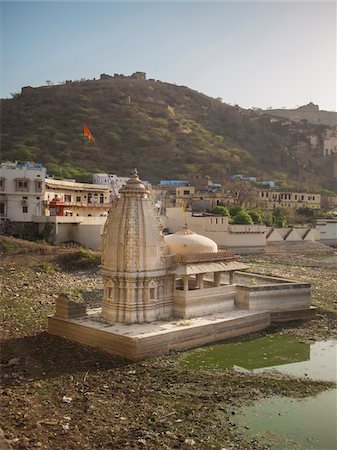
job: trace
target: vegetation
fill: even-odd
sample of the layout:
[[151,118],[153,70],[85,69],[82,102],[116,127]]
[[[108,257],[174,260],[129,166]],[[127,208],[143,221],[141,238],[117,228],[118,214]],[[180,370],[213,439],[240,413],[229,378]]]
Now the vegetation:
[[[156,182],[164,178],[186,177],[187,173],[200,171],[216,180],[233,173],[253,174],[259,177],[278,179],[284,184],[298,184],[299,172],[304,173],[303,163],[295,157],[296,143],[300,138],[300,131],[296,132],[296,125],[291,135],[276,127],[263,115],[231,106],[187,88],[158,82],[126,79],[79,81],[56,86],[48,81],[47,86],[17,95],[1,101],[2,120],[1,125],[2,159],[7,160],[32,160],[43,163],[50,173],[58,177],[75,178],[79,181],[90,181],[92,172],[108,171],[127,175],[131,166],[137,166],[143,178]],[[310,170],[306,175],[311,178],[315,172],[315,183],[329,189],[326,173],[311,154]],[[88,125],[97,142],[97,146],[82,135],[83,123]],[[147,105],[163,104],[167,106],[158,111],[144,106],[144,99]],[[293,154],[293,158],[288,157],[284,152],[285,147]],[[243,204],[249,192],[244,193]],[[276,169],[282,166],[282,171]]]
[[239,211],[233,219],[233,224],[250,225],[251,225],[254,223],[250,214],[246,210],[242,209],[243,210]]
[[223,206],[216,206],[216,207],[208,211],[210,212],[210,213],[218,215],[230,217],[229,209]]
[[59,263],[64,267],[69,270],[75,270],[82,269],[80,270],[89,269],[98,269],[100,262],[100,253],[98,252],[91,251],[81,247],[78,251],[72,252],[67,253],[69,254],[62,255],[62,258],[60,258]]

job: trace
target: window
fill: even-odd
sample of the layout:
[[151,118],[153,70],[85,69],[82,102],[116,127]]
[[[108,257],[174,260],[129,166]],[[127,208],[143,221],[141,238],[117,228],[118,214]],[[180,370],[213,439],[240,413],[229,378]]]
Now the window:
[[42,181],[40,180],[35,180],[35,191],[37,192],[41,192],[42,190]]
[[184,190],[183,193],[184,191],[184,195],[189,195],[190,194],[189,190]]
[[81,202],[81,196],[76,196],[76,202]]
[[155,299],[155,288],[150,288],[150,297],[151,301],[153,299]]
[[104,194],[101,193],[100,196],[100,204],[103,204],[104,202]]
[[16,191],[29,191],[29,180],[27,179],[16,179]]
[[71,202],[71,195],[67,194],[65,194],[64,197],[64,201],[67,202]]
[[28,206],[24,205],[22,208],[22,212],[24,213],[28,213]]
[[5,187],[5,178],[0,178],[0,191],[4,191]]
[[5,214],[5,203],[1,202],[0,205],[0,214],[3,215]]

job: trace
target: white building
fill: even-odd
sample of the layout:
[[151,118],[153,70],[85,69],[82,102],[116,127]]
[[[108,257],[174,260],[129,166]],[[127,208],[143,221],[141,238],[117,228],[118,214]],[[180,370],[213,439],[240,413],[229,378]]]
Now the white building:
[[236,253],[246,253],[263,251],[266,245],[266,225],[237,225],[229,224],[228,217],[194,215],[190,212],[183,213],[181,208],[176,207],[174,208],[166,208],[166,216],[161,216],[161,220],[164,227],[168,229],[170,233],[175,233],[186,223],[191,230],[216,242],[218,246],[222,248],[235,249]]
[[114,174],[100,173],[97,173],[93,174],[93,183],[96,184],[101,185],[108,186],[111,192],[112,196],[116,196],[115,195],[119,196],[119,191],[126,183],[129,178],[130,177],[120,177]]
[[32,221],[32,217],[43,213],[43,199],[45,188],[45,184],[46,168],[41,164],[34,163],[4,162],[0,164],[0,220],[7,219],[18,222],[28,222]]
[[317,220],[315,228],[320,234],[320,241],[321,243],[335,247],[337,247],[337,219],[320,219],[318,220]]

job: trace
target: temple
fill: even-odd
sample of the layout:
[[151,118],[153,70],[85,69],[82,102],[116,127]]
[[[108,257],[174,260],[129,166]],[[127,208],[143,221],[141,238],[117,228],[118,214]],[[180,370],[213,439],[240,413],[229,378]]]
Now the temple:
[[104,286],[102,308],[87,310],[83,304],[77,304],[64,297],[57,298],[55,315],[48,318],[48,332],[103,349],[109,352],[132,360],[163,353],[172,349],[180,350],[267,328],[274,321],[309,319],[315,316],[315,309],[310,307],[311,288],[309,283],[297,283],[284,279],[249,273],[246,265],[235,260],[233,252],[219,251],[216,243],[210,239],[193,232],[186,226],[174,234],[166,236],[162,235],[162,227],[149,191],[134,168],[129,179],[120,191],[121,196],[111,208],[104,230],[102,242],[102,262],[101,271]]

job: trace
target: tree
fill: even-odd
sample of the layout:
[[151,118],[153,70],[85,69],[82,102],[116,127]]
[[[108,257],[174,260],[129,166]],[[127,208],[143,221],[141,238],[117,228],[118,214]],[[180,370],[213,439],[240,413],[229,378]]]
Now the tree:
[[256,193],[253,188],[250,182],[243,180],[236,180],[238,181],[233,181],[225,185],[223,188],[226,192],[230,193],[232,197],[236,199],[237,203],[241,206],[244,207],[250,204],[254,204],[256,207],[256,197],[257,199]]
[[260,212],[256,210],[251,210],[253,211],[249,211],[249,213],[255,225],[256,224],[262,224],[264,219],[263,213]]
[[253,225],[253,221],[249,213],[245,210],[240,210],[233,220],[233,224],[249,225]]
[[226,207],[222,206],[217,206],[212,209],[209,211],[213,214],[217,214],[222,216],[226,216],[229,217],[230,215],[229,211]]
[[238,205],[233,205],[235,206],[231,206],[228,208],[230,216],[233,217],[235,217],[238,213],[242,211],[242,207]]
[[282,228],[286,226],[287,222],[287,212],[285,208],[279,207],[277,207],[273,210],[274,226],[278,228]]
[[313,218],[315,214],[315,210],[313,208],[309,207],[300,207],[299,209],[298,207],[296,211],[298,215],[304,216],[308,219],[309,219]]

